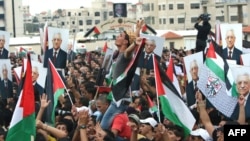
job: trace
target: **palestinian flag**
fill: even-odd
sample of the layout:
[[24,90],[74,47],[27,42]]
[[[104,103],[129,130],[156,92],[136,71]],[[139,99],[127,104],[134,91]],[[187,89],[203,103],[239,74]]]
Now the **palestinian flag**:
[[45,113],[43,114],[46,114],[46,117],[45,121],[46,123],[51,125],[54,126],[55,122],[55,108],[56,108],[59,97],[64,94],[64,91],[65,85],[62,79],[56,69],[51,60],[49,58],[48,63],[47,75],[46,84],[46,92],[48,99],[49,100],[51,101],[47,108]]
[[35,137],[36,133],[35,111],[35,101],[33,85],[32,80],[32,75],[30,57],[28,56],[27,66],[25,74],[22,80],[21,86],[22,88],[15,110],[12,117],[8,133],[7,134],[6,141],[33,141]]
[[144,24],[142,28],[142,31],[141,32],[145,34],[152,34],[156,35],[157,33],[153,28],[146,24]]
[[108,46],[106,41],[102,49],[102,53],[105,54],[107,52]]
[[158,96],[160,100],[161,109],[163,113],[164,117],[165,117],[175,124],[183,128],[185,133],[185,136],[188,136],[192,129],[196,121],[189,109],[183,101],[180,96],[180,95],[174,86],[166,75],[166,73],[161,69],[159,64],[155,56],[154,57],[154,69],[156,85],[156,91]]
[[19,50],[19,56],[21,57],[25,57],[27,55],[28,51],[28,50],[22,47],[20,47]]
[[158,111],[157,107],[148,95],[149,94],[146,94],[148,105],[150,109],[148,110],[152,113],[157,112]]
[[87,32],[84,36],[85,37],[87,37],[91,35],[91,36],[98,37],[99,33],[100,35],[100,30],[95,26],[93,27],[89,30]]
[[169,64],[166,70],[166,74],[170,80],[173,84],[180,95],[181,96],[182,96],[181,93],[179,82],[176,76],[175,75],[174,70],[174,66],[172,57],[170,57],[169,62]]
[[211,41],[207,52],[205,61],[204,65],[200,68],[201,73],[197,86],[214,107],[219,110],[222,114],[228,117],[232,117],[231,116],[237,103],[237,96],[236,87],[232,73],[225,59],[222,58],[220,53],[216,52],[217,49],[214,48],[219,48],[215,42]]
[[114,100],[117,102],[123,98],[126,94],[129,88],[132,81],[133,77],[135,73],[139,58],[140,54],[143,51],[144,47],[146,38],[145,40],[145,37],[142,41],[142,42],[138,49],[137,49],[135,54],[131,60],[127,67],[124,71],[120,76],[113,80],[112,85],[112,91]]

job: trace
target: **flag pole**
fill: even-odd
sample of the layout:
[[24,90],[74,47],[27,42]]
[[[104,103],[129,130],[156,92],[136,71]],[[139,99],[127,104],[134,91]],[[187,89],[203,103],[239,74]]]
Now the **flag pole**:
[[[57,75],[59,75],[59,78],[62,83],[64,88],[66,91],[72,105],[73,105],[73,102],[71,96],[70,96],[66,86],[65,86],[64,82],[61,77],[59,73],[56,71]],[[50,61],[51,65],[53,68],[53,69],[57,70],[56,69],[50,58],[49,59],[49,63]]]

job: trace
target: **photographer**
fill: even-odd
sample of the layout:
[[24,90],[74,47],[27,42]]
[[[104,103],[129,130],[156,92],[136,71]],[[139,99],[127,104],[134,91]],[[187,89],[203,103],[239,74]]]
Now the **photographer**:
[[[207,22],[211,19],[210,18],[208,14],[204,14],[200,15],[195,24],[194,27],[198,30],[196,42],[196,52],[204,51],[206,47],[206,43],[207,37],[211,29],[211,26],[209,22]],[[203,22],[202,23],[202,24],[199,23]]]

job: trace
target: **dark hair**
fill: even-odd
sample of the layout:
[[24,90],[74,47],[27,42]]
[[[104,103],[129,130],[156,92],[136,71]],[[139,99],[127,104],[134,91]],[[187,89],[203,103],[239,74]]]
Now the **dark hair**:
[[129,36],[126,31],[122,31],[125,33],[125,38],[128,42],[127,46],[131,45],[130,44]]
[[183,141],[185,137],[184,129],[181,127],[177,125],[167,125],[166,128],[167,126],[168,130],[170,130],[174,132],[174,133],[177,137],[181,137],[181,141]]
[[115,141],[115,137],[114,133],[107,129],[103,129],[106,134],[106,135],[103,140],[104,141]]

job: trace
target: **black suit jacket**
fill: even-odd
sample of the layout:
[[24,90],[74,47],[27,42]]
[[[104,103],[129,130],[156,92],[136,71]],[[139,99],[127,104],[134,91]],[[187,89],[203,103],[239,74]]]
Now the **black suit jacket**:
[[[240,57],[242,53],[242,51],[241,51],[235,47],[234,48],[232,56],[232,60],[236,60],[236,63],[239,64],[240,64]],[[228,59],[228,48],[227,47],[223,49],[223,57],[224,59]]]
[[3,48],[3,51],[1,55],[0,54],[0,59],[8,59],[8,55],[9,53],[7,49]]
[[[250,121],[250,93],[246,101],[245,110],[245,115],[246,121]],[[238,102],[231,117],[233,120],[238,120],[239,114],[239,105]]]
[[[67,54],[64,50],[60,49],[57,56],[56,61],[57,62],[53,65],[57,68],[61,68],[62,69],[66,68],[67,56]],[[48,59],[50,58],[52,62],[53,62],[53,48],[50,49],[45,52],[44,63],[43,65],[46,69],[48,65]]]
[[67,59],[69,63],[73,61],[74,61],[75,57],[76,57],[76,53],[72,50],[71,49],[70,53],[67,53]]
[[9,79],[7,82],[7,88],[5,88],[4,80],[1,80],[0,83],[0,90],[1,98],[3,99],[12,98],[13,96],[13,85],[11,81]]
[[39,95],[42,95],[44,92],[44,88],[37,83],[36,82],[34,86],[33,84],[34,88],[34,92],[35,90],[39,92]]
[[[151,72],[149,71],[154,69],[153,60],[153,55],[151,54],[149,58],[145,64],[145,54],[147,53],[143,52],[142,52],[139,57],[138,63],[137,67],[141,69],[139,70],[146,69],[146,72],[147,74]],[[132,91],[138,91],[140,88],[140,76],[136,74],[135,74],[132,81],[131,88]],[[158,61],[159,62],[161,58],[158,55],[154,54],[156,57]]]

